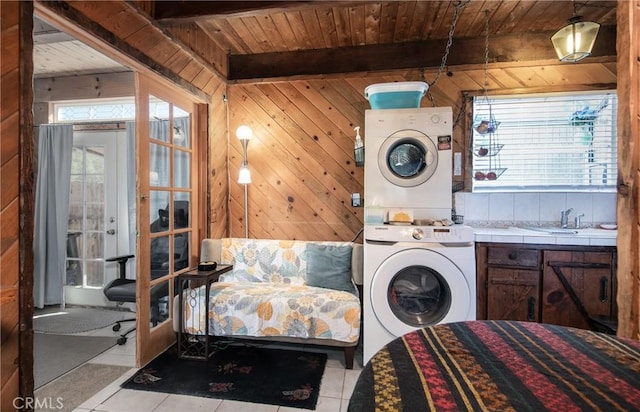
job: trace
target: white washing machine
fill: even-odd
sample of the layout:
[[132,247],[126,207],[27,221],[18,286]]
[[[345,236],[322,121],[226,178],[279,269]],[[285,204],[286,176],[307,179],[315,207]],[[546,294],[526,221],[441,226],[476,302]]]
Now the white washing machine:
[[476,319],[476,277],[474,236],[472,227],[460,225],[446,227],[422,226],[366,225],[364,231],[364,300],[363,351],[365,364],[379,350],[390,341],[411,331],[432,325]]
[[365,111],[365,156],[364,197],[365,205],[386,208],[411,208],[417,211],[423,208],[429,209],[429,216],[415,216],[436,219],[451,218],[452,192],[452,109],[448,107],[430,108],[370,110]]

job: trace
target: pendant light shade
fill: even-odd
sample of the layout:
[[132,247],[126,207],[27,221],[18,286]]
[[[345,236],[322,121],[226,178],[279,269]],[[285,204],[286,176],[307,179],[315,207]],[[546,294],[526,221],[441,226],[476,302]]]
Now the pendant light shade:
[[252,131],[250,127],[246,125],[242,125],[237,128],[236,132],[236,136],[242,144],[243,152],[242,162],[241,166],[239,170],[238,183],[241,184],[246,185],[251,183],[251,174],[249,168],[248,169],[247,151],[248,144],[253,135]]
[[598,33],[600,24],[592,22],[582,22],[580,16],[574,16],[569,20],[569,24],[558,31],[551,38],[554,48],[559,59],[564,62],[577,62],[590,55]]
[[240,125],[236,130],[236,137],[241,141],[247,141],[251,139],[253,135],[252,130],[249,126],[245,125]]
[[239,170],[238,183],[241,184],[250,184],[251,182],[251,174],[249,168],[245,165],[243,165]]

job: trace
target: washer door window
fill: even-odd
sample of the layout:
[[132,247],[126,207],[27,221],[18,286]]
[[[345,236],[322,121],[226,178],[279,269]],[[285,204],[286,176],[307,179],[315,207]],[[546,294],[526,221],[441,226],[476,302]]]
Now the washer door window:
[[373,276],[370,293],[373,312],[380,323],[392,334],[397,337],[416,329],[440,323],[446,323],[467,320],[471,305],[470,288],[464,275],[454,262],[434,250],[414,248],[402,250],[391,255],[379,265]]
[[447,283],[439,273],[427,267],[421,266],[410,266],[399,271],[389,285],[387,300],[392,311],[398,319],[411,326],[420,327],[436,324],[445,317],[451,307],[451,292]]
[[419,185],[427,181],[436,171],[438,160],[436,145],[428,136],[415,130],[402,130],[394,133],[384,140],[378,153],[378,163],[382,175],[392,184],[403,187],[411,187]]

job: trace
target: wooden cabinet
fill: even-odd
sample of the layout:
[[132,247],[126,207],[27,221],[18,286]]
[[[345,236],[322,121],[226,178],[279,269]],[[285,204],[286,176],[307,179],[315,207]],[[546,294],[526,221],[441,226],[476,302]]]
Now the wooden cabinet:
[[492,247],[486,248],[486,302],[500,302],[500,304],[486,304],[486,319],[520,320],[539,321],[540,267],[540,250],[515,246],[513,247]]
[[539,321],[539,298],[540,290],[539,286],[540,282],[538,271],[500,268],[488,268],[488,274],[487,301],[493,303],[487,306],[487,319],[521,320],[534,321]]
[[615,302],[616,290],[615,266],[616,256],[615,247],[595,247],[485,243],[478,243],[476,247],[478,293],[477,306],[477,319],[497,319],[531,321],[590,329],[595,328],[587,319],[614,319],[618,316]]
[[547,323],[591,329],[585,317],[610,318],[616,316],[615,293],[614,253],[608,252],[582,251],[557,251],[553,250],[544,252],[542,306],[542,322]]

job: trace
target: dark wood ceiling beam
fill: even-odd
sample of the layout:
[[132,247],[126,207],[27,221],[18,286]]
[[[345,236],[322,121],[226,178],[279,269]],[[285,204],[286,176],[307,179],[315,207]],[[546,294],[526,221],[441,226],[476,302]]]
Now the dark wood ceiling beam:
[[[402,69],[439,67],[445,48],[446,39],[427,41],[330,49],[323,49],[278,53],[268,53],[248,55],[229,55],[229,71],[227,79],[231,81],[278,78],[296,76],[326,75],[344,73],[380,71]],[[489,40],[489,58],[491,63],[529,62],[543,60],[558,61],[550,40],[554,32],[540,32],[536,33],[518,33],[495,36]],[[454,39],[447,62],[447,66],[470,65],[484,65],[484,37]],[[604,26],[600,29],[592,57],[616,57],[616,26]]]
[[363,1],[325,1],[321,2],[313,1],[184,1],[154,1],[153,18],[165,24],[176,23],[192,22],[216,18],[242,17],[251,16],[255,17],[272,13],[298,11],[312,9],[316,9],[320,6],[325,7],[346,7],[352,5],[363,5]]

